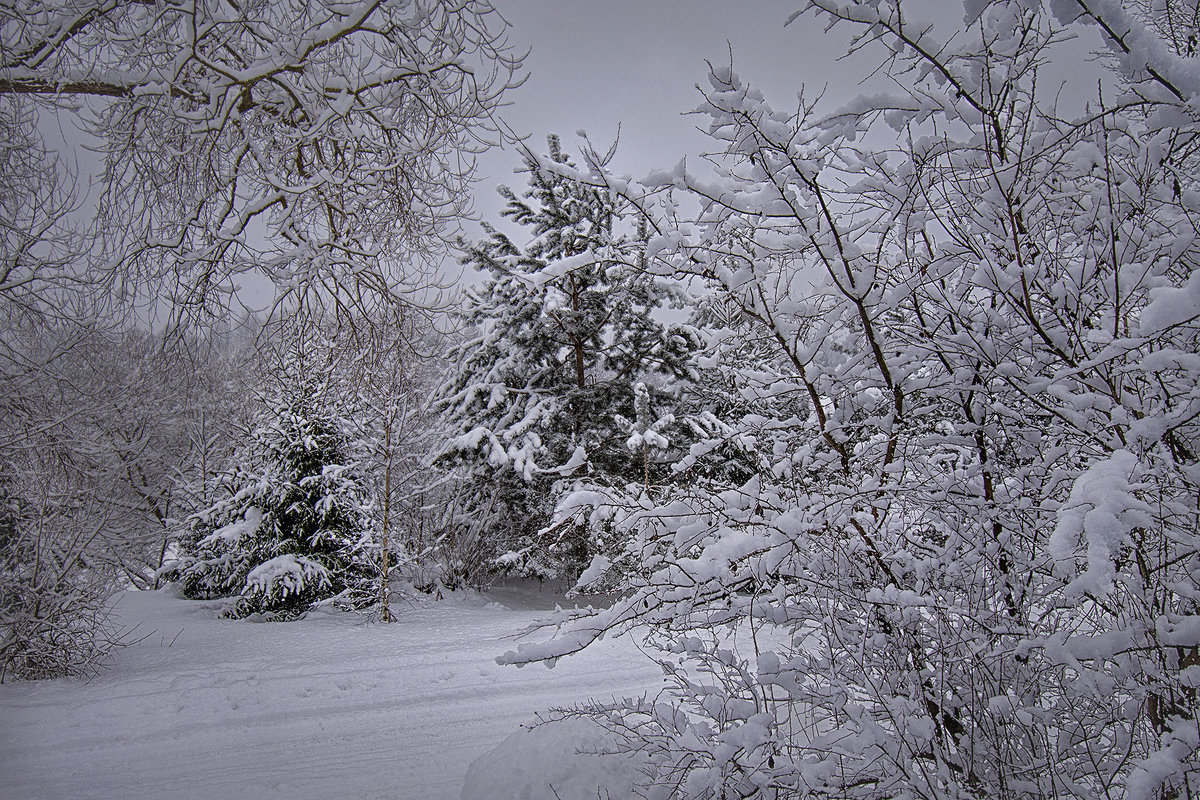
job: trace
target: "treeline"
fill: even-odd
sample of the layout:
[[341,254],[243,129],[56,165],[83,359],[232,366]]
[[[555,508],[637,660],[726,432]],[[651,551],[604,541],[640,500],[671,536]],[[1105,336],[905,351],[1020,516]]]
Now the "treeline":
[[[36,3],[8,10],[0,21],[0,495],[1,499],[0,678],[82,673],[94,667],[119,636],[109,625],[106,598],[121,586],[151,587],[200,558],[204,512],[245,488],[238,476],[277,483],[263,492],[289,509],[300,501],[342,496],[318,493],[306,471],[270,432],[316,439],[314,458],[340,462],[346,484],[370,486],[381,463],[384,499],[390,486],[406,486],[408,419],[421,411],[396,399],[395,385],[414,397],[423,378],[409,355],[420,350],[417,320],[438,304],[437,270],[469,200],[475,152],[499,132],[495,113],[506,91],[521,80],[521,64],[507,43],[507,25],[488,2],[289,3]],[[362,425],[380,423],[360,449],[339,423],[352,406]],[[295,553],[299,571],[329,589],[347,587]],[[237,591],[264,576],[232,567],[222,586]],[[284,529],[265,545],[281,558],[301,545]],[[267,299],[262,315],[249,315],[242,307],[247,291]],[[354,334],[366,343],[344,364],[343,337]],[[361,529],[364,523],[335,503],[341,527]],[[351,390],[340,376],[356,369],[365,375]],[[305,535],[323,548],[324,535],[306,522]],[[348,456],[362,450],[378,460],[360,466]],[[306,413],[311,429],[285,416]],[[303,410],[283,400],[303,393]],[[304,586],[286,594],[316,599]],[[189,571],[183,585],[200,586]]]

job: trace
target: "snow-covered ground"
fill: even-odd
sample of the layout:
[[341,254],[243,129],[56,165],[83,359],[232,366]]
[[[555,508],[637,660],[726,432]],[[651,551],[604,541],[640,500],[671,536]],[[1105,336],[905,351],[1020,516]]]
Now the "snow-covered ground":
[[[585,783],[590,773],[619,772],[580,755],[581,765],[570,765],[572,733],[520,732],[542,710],[592,697],[630,696],[662,687],[662,672],[626,637],[605,641],[549,670],[540,664],[520,669],[498,666],[493,658],[514,646],[518,633],[546,614],[554,599],[528,590],[464,596],[402,608],[395,625],[369,624],[357,616],[335,612],[317,613],[293,624],[219,620],[214,604],[179,599],[169,591],[124,593],[116,607],[123,625],[136,625],[137,643],[118,650],[110,668],[95,678],[0,685],[0,798],[221,800],[225,798],[406,799],[538,797],[571,796],[566,778]],[[476,762],[467,792],[462,789],[471,762]],[[596,798],[595,785],[579,794]]]

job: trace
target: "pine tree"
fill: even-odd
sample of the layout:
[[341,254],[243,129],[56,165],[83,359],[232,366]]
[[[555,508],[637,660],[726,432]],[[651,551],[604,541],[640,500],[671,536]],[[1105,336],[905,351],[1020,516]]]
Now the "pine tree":
[[347,432],[348,424],[320,404],[325,387],[293,362],[286,368],[283,383],[270,400],[248,442],[225,477],[228,496],[196,516],[190,551],[177,570],[186,597],[238,596],[228,615],[237,618],[260,612],[281,620],[297,616],[324,599],[336,598],[353,607],[368,606],[373,599],[377,565],[371,540],[373,507],[368,495],[359,453]]
[[441,405],[456,435],[447,447],[447,460],[466,464],[476,488],[477,505],[489,512],[493,537],[507,564],[541,576],[578,572],[591,556],[586,528],[572,524],[540,538],[536,535],[549,523],[556,497],[577,480],[617,484],[667,478],[668,457],[649,463],[644,453],[627,448],[621,420],[635,419],[634,386],[643,382],[659,414],[669,414],[679,395],[677,383],[694,378],[691,356],[698,346],[698,336],[689,326],[664,324],[660,312],[684,299],[679,287],[644,270],[645,235],[610,193],[571,176],[577,172],[555,136],[548,137],[549,155],[542,161],[527,157],[528,188],[520,198],[506,186],[499,190],[508,202],[502,215],[521,225],[531,238],[523,245],[488,225],[489,240],[469,246],[465,262],[492,275],[482,288],[469,294],[465,321],[472,332],[450,355],[457,366],[443,390]]

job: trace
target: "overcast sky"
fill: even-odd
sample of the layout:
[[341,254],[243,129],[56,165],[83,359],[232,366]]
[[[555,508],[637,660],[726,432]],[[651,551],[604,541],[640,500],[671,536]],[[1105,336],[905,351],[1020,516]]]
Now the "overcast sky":
[[[607,149],[620,127],[620,144],[611,169],[638,179],[655,169],[673,167],[684,154],[693,157],[713,144],[695,128],[706,120],[684,114],[702,102],[695,85],[707,81],[707,62],[726,66],[730,59],[741,78],[761,90],[777,110],[794,110],[796,94],[803,86],[809,98],[824,90],[827,103],[844,101],[864,92],[890,91],[896,88],[886,74],[875,74],[866,85],[861,82],[880,64],[881,47],[870,47],[851,58],[842,58],[855,29],[846,23],[826,32],[824,20],[808,13],[786,25],[788,19],[803,3],[794,0],[492,0],[512,26],[510,34],[514,47],[531,50],[525,64],[529,79],[512,94],[503,119],[542,154],[547,132],[559,133],[568,152],[578,152],[578,130],[585,130],[599,150]],[[522,161],[513,147],[484,153],[474,202],[478,217],[498,223],[502,202],[494,188],[503,183],[520,192],[525,185],[524,176],[512,174]],[[910,21],[931,22],[943,37],[962,28],[962,4],[957,0],[906,0]],[[1100,46],[1099,38],[1079,39],[1077,56]],[[1070,72],[1054,71],[1042,85],[1070,78]],[[1088,97],[1095,84],[1079,87]]]
[[[606,149],[620,129],[620,143],[613,169],[640,178],[653,169],[671,167],[684,155],[703,151],[706,138],[695,129],[702,119],[683,115],[701,102],[695,85],[707,79],[706,61],[728,65],[731,51],[735,70],[747,81],[759,87],[778,108],[792,108],[802,83],[812,92],[826,86],[844,97],[858,93],[856,80],[868,62],[859,58],[855,64],[835,61],[843,53],[850,31],[849,27],[827,34],[811,14],[784,25],[800,4],[792,0],[494,0],[498,9],[512,25],[511,39],[518,48],[530,48],[527,83],[515,91],[502,117],[540,152],[544,152],[546,133],[558,133],[569,152],[578,150],[577,130],[585,130],[598,148]],[[485,154],[475,200],[478,214],[492,220],[501,206],[493,188],[503,182],[519,190],[524,184],[523,176],[512,175],[521,158],[512,148]]]

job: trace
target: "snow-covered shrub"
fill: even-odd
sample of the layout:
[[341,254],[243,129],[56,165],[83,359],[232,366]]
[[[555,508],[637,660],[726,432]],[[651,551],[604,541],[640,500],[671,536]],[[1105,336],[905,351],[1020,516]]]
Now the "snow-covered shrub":
[[[110,618],[110,599],[114,584],[112,575],[89,565],[88,549],[105,522],[74,501],[83,496],[74,492],[56,491],[47,481],[36,481],[37,476],[26,463],[19,479],[0,478],[0,683],[7,679],[39,679],[88,674],[99,669],[122,637]],[[42,498],[35,504],[22,495],[35,490]]]
[[[794,112],[780,113],[728,68],[712,69],[701,109],[720,148],[715,179],[680,168],[640,185],[610,181],[652,219],[656,271],[687,272],[712,284],[745,323],[724,338],[742,351],[769,344],[769,358],[744,364],[742,385],[779,404],[771,415],[749,410],[711,445],[741,437],[760,460],[745,480],[717,474],[658,495],[610,489],[567,497],[559,512],[605,518],[628,538],[625,595],[609,608],[568,614],[554,640],[524,645],[501,659],[514,664],[574,653],[605,633],[645,623],[661,634],[678,670],[676,702],[598,707],[593,715],[656,759],[654,797],[1173,798],[1195,796],[1200,780],[1200,290],[1197,65],[1171,52],[1116,3],[969,2],[964,30],[944,41],[897,0],[845,4],[812,0],[803,6],[826,21],[861,26],[856,48],[883,41],[887,69],[911,88],[824,111],[803,98]],[[1048,81],[1052,66],[1079,69],[1061,26],[1086,33],[1099,20],[1118,73],[1103,70],[1066,89]],[[686,190],[699,206],[698,219],[685,219],[673,195]]]
[[223,481],[229,495],[195,517],[194,528],[183,559],[172,569],[187,597],[238,597],[229,613],[236,618],[262,612],[281,618],[295,616],[323,599],[336,598],[348,606],[363,607],[377,598],[375,549],[371,540],[375,509],[363,481],[363,466],[344,422],[321,405],[327,400],[321,381],[305,376],[293,362],[244,447],[240,449]]
[[781,724],[786,724],[794,733],[804,721],[777,717],[778,708],[760,682],[754,665],[715,638],[694,632],[659,646],[659,662],[667,676],[669,689],[656,695],[592,701],[562,712],[567,718],[586,719],[608,731],[608,751],[637,755],[641,774],[634,783],[639,795],[651,800],[668,800],[675,797],[707,797],[716,786],[734,790],[736,797],[755,797],[771,784],[776,769],[783,774],[790,767],[779,745]]

